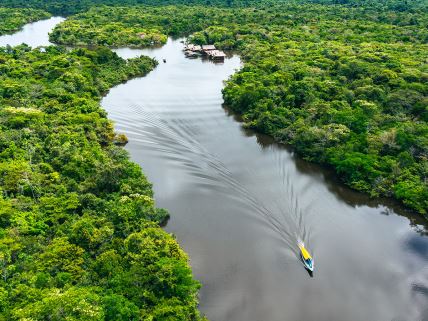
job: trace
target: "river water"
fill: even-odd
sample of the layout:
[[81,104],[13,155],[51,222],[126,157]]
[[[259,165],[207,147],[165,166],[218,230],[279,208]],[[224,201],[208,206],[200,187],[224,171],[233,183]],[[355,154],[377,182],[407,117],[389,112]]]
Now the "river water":
[[60,17],[52,17],[52,18],[44,20],[39,21],[25,25],[21,30],[15,33],[8,35],[0,36],[0,46],[5,46],[9,45],[14,46],[24,43],[32,47],[53,45],[49,41],[48,33],[53,29],[55,25],[65,20],[64,18]]
[[[196,277],[203,285],[200,292],[201,310],[213,321],[428,321],[428,249],[427,222],[418,215],[407,212],[393,202],[385,200],[372,200],[341,185],[330,172],[319,166],[302,161],[291,149],[274,143],[267,137],[243,129],[238,118],[222,107],[221,90],[225,80],[242,66],[238,56],[231,56],[221,65],[198,59],[185,59],[180,41],[170,39],[163,48],[143,50],[117,49],[116,53],[126,58],[142,54],[157,58],[160,65],[146,77],[134,79],[112,89],[102,102],[118,131],[126,134],[130,140],[126,147],[134,161],[140,164],[154,186],[157,205],[168,209],[172,216],[165,229],[173,233],[188,254]],[[297,239],[303,240],[315,257],[315,274],[310,276],[297,258]],[[25,27],[34,32],[30,37],[33,45],[38,43],[35,38],[46,39],[35,23]],[[0,37],[0,43],[4,44],[4,37]]]

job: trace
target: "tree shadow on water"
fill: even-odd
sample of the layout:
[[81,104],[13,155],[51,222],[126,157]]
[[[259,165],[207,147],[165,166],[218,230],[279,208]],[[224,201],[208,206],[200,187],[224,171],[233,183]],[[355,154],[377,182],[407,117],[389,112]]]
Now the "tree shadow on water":
[[[332,168],[311,162],[305,160],[296,153],[292,146],[277,142],[270,136],[258,133],[255,130],[246,128],[241,125],[241,131],[244,136],[249,137],[255,137],[260,148],[265,149],[275,149],[289,154],[294,164],[297,171],[301,174],[309,177],[325,185],[330,192],[335,196],[337,200],[346,204],[354,208],[365,206],[372,208],[379,209],[379,213],[383,215],[397,215],[405,217],[409,220],[409,224],[419,235],[428,235],[428,220],[422,215],[404,207],[400,202],[391,198],[379,197],[372,198],[367,194],[352,189],[344,184]],[[243,124],[243,120],[241,116],[233,112],[225,106],[222,107],[228,117],[232,117],[237,122]]]

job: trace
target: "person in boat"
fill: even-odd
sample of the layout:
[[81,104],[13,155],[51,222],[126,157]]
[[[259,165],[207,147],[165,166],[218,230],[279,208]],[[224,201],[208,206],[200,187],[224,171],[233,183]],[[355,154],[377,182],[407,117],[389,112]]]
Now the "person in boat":
[[314,261],[312,257],[305,247],[303,243],[299,243],[300,255],[301,258],[305,266],[309,271],[313,272],[314,266]]

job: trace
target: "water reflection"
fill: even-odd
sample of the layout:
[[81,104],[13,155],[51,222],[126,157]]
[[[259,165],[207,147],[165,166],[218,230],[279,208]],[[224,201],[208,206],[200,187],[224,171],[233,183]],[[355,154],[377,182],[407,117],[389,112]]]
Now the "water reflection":
[[[274,144],[270,138],[243,129],[236,116],[225,118],[220,91],[224,82],[241,64],[237,56],[227,59],[223,65],[215,65],[207,61],[184,59],[179,42],[169,40],[166,46],[152,50],[117,49],[120,55],[127,58],[142,54],[168,60],[144,78],[136,79],[112,89],[102,103],[119,130],[126,133],[131,140],[127,147],[134,161],[140,163],[154,185],[157,204],[169,209],[172,215],[167,229],[175,234],[188,253],[197,278],[202,281],[201,308],[212,321],[284,321],[288,320],[347,321],[428,320],[427,297],[428,280],[426,222],[387,201],[370,199],[345,187],[336,181],[328,170],[301,160],[288,147]],[[24,28],[25,37],[19,32],[12,36],[0,37],[1,45],[27,43],[33,46],[47,45],[47,33],[57,22],[54,18],[42,28],[39,21]],[[305,234],[316,262],[315,277],[310,278],[296,256],[296,249],[288,239],[292,233]],[[279,232],[264,214],[266,210],[281,227]]]
[[[373,200],[340,184],[329,170],[302,160],[287,146],[275,144],[270,138],[242,128],[238,117],[222,109],[221,89],[224,82],[241,64],[236,56],[219,65],[197,59],[184,59],[179,41],[170,41],[162,49],[137,51],[160,60],[167,60],[145,78],[136,79],[113,89],[103,102],[111,118],[115,120],[117,130],[126,133],[131,140],[127,147],[133,159],[141,164],[154,185],[157,203],[171,211],[172,217],[166,228],[175,234],[190,256],[197,277],[202,281],[201,308],[212,321],[309,320],[347,321],[386,320],[415,320],[427,318],[421,293],[428,284],[425,267],[428,260],[407,246],[410,237],[425,239],[426,221],[387,200]],[[316,262],[316,271],[311,279],[298,259],[296,239],[303,235]],[[130,57],[138,52],[121,49],[116,52],[125,57]]]
[[[343,184],[339,179],[333,170],[304,160],[294,153],[293,148],[284,144],[277,144],[272,137],[257,133],[253,130],[241,127],[241,133],[247,137],[255,137],[259,146],[263,149],[283,150],[291,155],[296,165],[296,169],[303,175],[308,175],[323,182],[328,188],[338,199],[355,208],[362,206],[368,206],[372,208],[378,209],[380,214],[387,215],[393,215],[398,214],[408,218],[410,226],[416,231],[422,235],[428,235],[428,220],[419,214],[405,208],[397,201],[392,199],[380,198],[372,198],[365,194],[351,189]],[[236,122],[243,123],[242,117],[229,110],[226,105],[223,107],[227,116],[232,117]]]
[[28,24],[23,27],[23,29],[13,34],[0,36],[0,46],[16,46],[24,43],[32,47],[44,46],[53,45],[49,42],[49,38],[48,34],[52,31],[56,24],[62,22],[66,18],[58,17],[52,17],[52,18]]

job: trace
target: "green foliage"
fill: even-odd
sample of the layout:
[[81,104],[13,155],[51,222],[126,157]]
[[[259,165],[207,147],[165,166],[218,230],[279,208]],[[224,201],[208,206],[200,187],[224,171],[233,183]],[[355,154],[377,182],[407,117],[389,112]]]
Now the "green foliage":
[[[67,50],[61,47],[49,47],[44,51],[23,46],[0,48],[0,274],[0,320],[202,320],[197,308],[198,283],[193,279],[186,255],[171,236],[158,226],[168,219],[167,211],[155,207],[151,186],[137,165],[129,161],[127,153],[118,146],[127,140],[115,134],[98,101],[111,87],[136,76],[143,75],[155,67],[157,62],[145,57],[125,61],[106,48]],[[70,18],[52,31],[51,40],[70,45],[144,46],[164,43],[167,35],[191,35],[190,40],[195,43],[212,43],[221,48],[238,50],[244,61],[244,67],[228,81],[223,93],[227,106],[243,115],[245,125],[273,136],[279,141],[291,144],[307,159],[333,166],[348,185],[376,196],[393,196],[420,213],[426,213],[428,206],[428,128],[427,11],[425,5],[417,2],[354,0],[317,0],[310,4],[273,1],[210,1],[209,6],[204,1],[194,0],[199,6],[188,6],[189,2],[179,0],[161,1],[175,6],[152,6],[122,7],[116,5],[159,2],[147,0],[71,0],[2,0],[2,6],[34,7],[63,14],[87,11]],[[9,9],[0,9],[0,28],[5,32],[19,28],[23,23],[48,16],[43,12],[19,10],[17,19]],[[99,4],[111,4],[117,7],[104,7]]]
[[89,287],[70,287],[72,288],[62,290],[55,288],[47,289],[43,291],[38,291],[39,299],[35,302],[24,305],[19,309],[14,310],[11,316],[11,320],[45,320],[60,321],[64,320],[81,321],[99,321],[104,320],[104,314],[100,302],[100,295],[98,295],[96,290]]
[[[50,34],[50,38],[57,43],[61,44],[76,45],[85,45],[89,44],[104,45],[115,47],[126,45],[130,47],[140,47],[163,44],[167,41],[167,36],[163,33],[168,23],[168,18],[158,15],[155,10],[147,11],[135,11],[131,8],[117,8],[112,16],[101,8],[93,8],[91,13],[82,13],[69,19]],[[172,14],[167,16],[175,17]]]
[[[192,33],[190,41],[197,44],[212,43],[221,48],[239,50],[244,61],[244,67],[229,79],[223,93],[226,105],[243,116],[246,126],[273,136],[279,141],[294,145],[299,153],[309,160],[327,164],[334,167],[346,184],[375,196],[392,196],[421,213],[426,213],[428,206],[428,186],[427,182],[428,164],[428,96],[427,34],[428,15],[427,7],[416,3],[409,3],[405,10],[400,9],[397,2],[391,1],[382,4],[368,1],[360,6],[353,6],[351,1],[344,5],[271,3],[259,2],[258,8],[226,8],[197,6],[133,7],[98,7],[73,17],[58,26],[51,35],[51,40],[66,44],[75,44],[77,38],[85,44],[102,43],[106,37],[123,40],[108,45],[135,45],[134,41],[118,36],[123,32],[136,35],[140,30],[157,30],[166,35],[180,35]],[[26,120],[19,118],[14,120],[17,126]],[[10,84],[8,90],[13,90],[15,84]],[[108,34],[105,28],[112,29]]]
[[422,8],[426,8],[428,4],[426,0],[384,0],[380,1],[376,0],[261,0],[166,0],[69,0],[65,1],[61,0],[2,0],[2,6],[7,7],[30,8],[36,8],[44,10],[57,15],[68,15],[86,11],[92,7],[99,7],[100,5],[117,6],[133,6],[142,4],[155,6],[164,5],[186,5],[190,6],[201,5],[208,7],[217,6],[215,7],[236,8],[249,7],[264,8],[287,4],[309,4],[316,3],[326,5],[340,5],[350,7],[363,6],[367,8],[373,8],[377,10],[389,10],[399,12],[411,12]]
[[[411,33],[417,38],[406,39],[404,30],[388,34],[385,30],[392,30],[383,23],[370,23],[371,32],[366,33],[361,37],[353,33],[357,25],[363,25],[365,14],[355,16],[358,10],[354,14],[355,22],[331,20],[319,15],[321,21],[288,27],[269,25],[263,32],[263,36],[246,36],[239,46],[245,61],[244,68],[229,80],[223,92],[226,104],[232,109],[243,114],[246,125],[273,136],[279,141],[294,145],[297,151],[309,160],[325,163],[333,166],[348,185],[376,196],[392,196],[421,213],[426,213],[428,208],[427,170],[428,166],[428,126],[426,120],[426,112],[428,88],[427,83],[428,76],[426,34]],[[380,12],[379,16],[396,15],[389,12]],[[322,29],[322,25],[331,27],[329,33]],[[404,154],[406,159],[400,162]],[[380,20],[376,17],[370,21]]]
[[[167,35],[176,36],[182,36],[206,28],[214,21],[224,21],[232,14],[224,9],[220,9],[200,7],[176,6],[156,7],[108,7],[102,6],[92,8],[87,12],[81,13],[71,17],[54,29],[50,35],[50,40],[58,44],[73,45],[89,45],[94,44],[115,47],[121,46],[140,47],[163,44],[167,39]],[[228,29],[218,27],[210,30],[211,37],[214,42],[225,40],[221,33],[232,36],[231,32],[227,33]]]
[[66,0],[68,1],[60,0],[2,0],[1,5],[5,7],[22,8],[36,8],[44,10],[56,15],[69,15],[84,12],[93,7],[98,7],[103,5],[114,6],[133,6],[142,4],[155,6],[162,5],[194,5],[217,6],[226,7],[255,5],[259,4],[257,0],[177,0]]
[[[426,213],[428,206],[427,170],[428,166],[428,129],[426,114],[428,68],[426,62],[428,46],[415,40],[407,43],[401,42],[401,35],[394,40],[390,37],[379,43],[381,31],[370,40],[371,35],[366,36],[366,42],[346,37],[346,25],[337,22],[335,28],[339,31],[335,37],[321,35],[312,29],[310,36],[300,31],[293,34],[293,28],[286,32],[288,38],[283,38],[278,31],[266,31],[265,37],[269,40],[249,38],[239,47],[245,60],[245,67],[230,79],[223,92],[226,104],[232,109],[243,114],[246,125],[273,136],[279,141],[294,145],[297,151],[309,160],[325,163],[333,166],[348,185],[376,196],[392,196],[421,213]],[[406,161],[399,161],[406,154]]]
[[125,61],[107,48],[67,50],[59,47],[49,47],[44,51],[23,46],[0,48],[0,167],[0,307],[0,320],[167,320],[169,311],[179,311],[180,317],[174,320],[200,320],[196,296],[199,284],[193,279],[187,258],[172,236],[159,227],[169,216],[165,210],[155,208],[151,186],[137,165],[129,161],[127,153],[115,144],[117,140],[112,124],[99,104],[99,100],[108,89],[132,77],[144,75],[156,66],[156,62],[146,56]]
[[40,10],[32,9],[15,9],[1,8],[0,6],[0,35],[13,32],[18,30],[25,24],[50,17],[49,13]]
[[105,321],[138,321],[139,319],[140,312],[139,308],[135,304],[128,300],[123,296],[114,294],[107,296],[105,296],[103,301],[105,313]]
[[[99,44],[113,47],[120,46],[140,47],[165,43],[166,35],[175,36],[192,35],[195,43],[213,43],[224,49],[234,49],[242,45],[250,39],[258,41],[258,45],[265,44],[265,50],[269,48],[266,42],[273,44],[286,39],[297,41],[307,41],[318,44],[321,39],[326,41],[347,43],[384,42],[428,43],[428,32],[424,27],[428,22],[426,10],[405,13],[387,10],[379,12],[377,7],[353,8],[338,6],[276,4],[266,8],[266,3],[260,2],[261,9],[229,9],[214,7],[173,5],[175,6],[160,6],[112,7],[101,6],[93,7],[88,11],[71,17],[56,27],[50,36],[51,41],[61,44],[74,45],[84,45]],[[364,65],[354,61],[341,67],[340,72],[345,76],[358,77],[364,73]],[[386,71],[377,75],[379,80],[394,76]],[[364,60],[375,62],[380,61],[379,57],[367,55]]]

